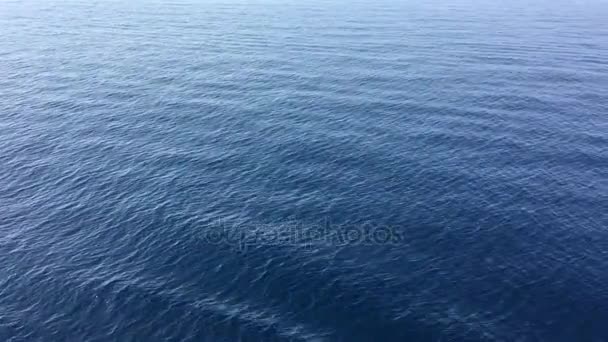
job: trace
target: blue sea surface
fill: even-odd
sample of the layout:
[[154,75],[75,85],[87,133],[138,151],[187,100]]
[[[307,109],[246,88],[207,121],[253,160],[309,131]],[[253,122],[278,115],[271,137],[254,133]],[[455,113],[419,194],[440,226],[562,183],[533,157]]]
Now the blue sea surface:
[[0,0],[0,341],[372,341],[503,341],[608,342],[608,1],[356,0]]

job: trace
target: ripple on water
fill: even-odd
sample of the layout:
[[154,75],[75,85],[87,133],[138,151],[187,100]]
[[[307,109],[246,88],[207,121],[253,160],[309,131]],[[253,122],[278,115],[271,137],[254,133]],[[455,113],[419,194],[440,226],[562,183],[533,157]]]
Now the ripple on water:
[[[536,341],[601,341],[606,334],[606,227],[607,103],[603,90],[608,86],[605,5],[599,1],[584,3],[515,2],[501,5],[480,2],[238,1],[36,1],[3,1],[0,5],[0,199],[0,339],[8,341],[122,340],[217,341],[375,341]],[[372,228],[389,227],[398,239],[389,243],[345,243],[335,239]]]

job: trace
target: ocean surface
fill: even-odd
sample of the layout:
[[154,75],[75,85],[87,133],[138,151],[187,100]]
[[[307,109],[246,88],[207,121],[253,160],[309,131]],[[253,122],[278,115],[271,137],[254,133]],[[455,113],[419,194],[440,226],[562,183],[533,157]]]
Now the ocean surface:
[[608,1],[347,0],[0,0],[0,341],[503,341],[608,342]]

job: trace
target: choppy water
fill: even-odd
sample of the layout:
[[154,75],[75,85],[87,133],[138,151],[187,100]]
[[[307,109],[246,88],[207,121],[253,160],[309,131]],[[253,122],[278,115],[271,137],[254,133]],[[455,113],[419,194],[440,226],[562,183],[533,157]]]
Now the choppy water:
[[580,1],[382,0],[378,1],[172,0],[161,1],[2,0],[0,6],[0,341],[608,341],[608,2],[598,0]]

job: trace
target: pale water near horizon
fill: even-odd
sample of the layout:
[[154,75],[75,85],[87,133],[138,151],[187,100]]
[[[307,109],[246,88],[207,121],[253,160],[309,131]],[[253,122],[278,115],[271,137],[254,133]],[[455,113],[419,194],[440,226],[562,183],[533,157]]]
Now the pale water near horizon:
[[473,0],[391,1],[139,0],[133,1],[1,0],[0,9],[0,341],[608,341],[608,1],[489,1]]

